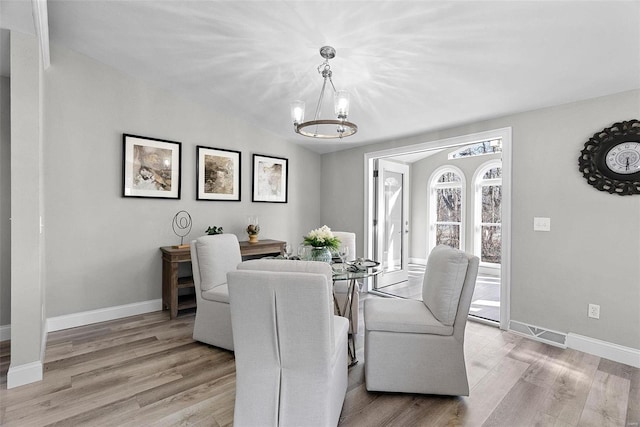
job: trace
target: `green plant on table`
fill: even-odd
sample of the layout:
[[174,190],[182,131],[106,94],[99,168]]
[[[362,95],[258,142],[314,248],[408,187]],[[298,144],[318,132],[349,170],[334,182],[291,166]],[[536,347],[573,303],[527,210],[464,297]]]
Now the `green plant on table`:
[[341,242],[339,238],[333,235],[330,228],[325,225],[323,227],[316,229],[310,231],[304,238],[304,244],[309,246],[316,247],[326,247],[332,250],[337,250],[339,247]]
[[207,228],[206,232],[208,235],[212,235],[223,234],[223,227],[221,226],[219,227],[215,226],[211,227],[211,226]]

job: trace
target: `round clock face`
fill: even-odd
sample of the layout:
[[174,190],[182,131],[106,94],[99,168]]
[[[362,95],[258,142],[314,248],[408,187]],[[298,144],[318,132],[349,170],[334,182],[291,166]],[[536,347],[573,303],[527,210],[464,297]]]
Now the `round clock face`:
[[640,171],[640,142],[625,141],[614,146],[606,153],[605,162],[606,166],[614,172],[623,175],[633,174]]
[[579,168],[587,182],[599,190],[622,196],[629,195],[640,195],[640,120],[632,120],[615,123],[611,126],[595,133],[585,144],[579,158]]

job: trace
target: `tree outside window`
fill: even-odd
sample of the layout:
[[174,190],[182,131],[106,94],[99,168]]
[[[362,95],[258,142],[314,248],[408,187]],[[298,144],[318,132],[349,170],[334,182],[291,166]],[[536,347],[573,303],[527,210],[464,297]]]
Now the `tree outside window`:
[[463,248],[464,230],[463,224],[464,208],[464,179],[463,174],[458,168],[450,167],[443,167],[434,172],[430,181],[430,207],[431,229],[436,233],[431,233],[430,242],[431,249],[439,244],[444,244],[456,248]]
[[501,244],[502,240],[501,231],[502,174],[501,166],[495,162],[491,162],[481,167],[476,184],[477,193],[476,196],[480,199],[479,226],[479,235],[475,236],[479,239],[480,245],[480,258],[482,262],[497,264],[501,264]]

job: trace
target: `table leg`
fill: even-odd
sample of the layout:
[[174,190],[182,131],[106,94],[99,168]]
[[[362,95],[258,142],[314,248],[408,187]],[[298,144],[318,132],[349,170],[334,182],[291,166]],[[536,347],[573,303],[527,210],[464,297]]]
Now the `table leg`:
[[163,310],[170,310],[171,306],[170,292],[171,286],[171,262],[163,256],[162,259],[162,300]]
[[[354,296],[356,280],[350,278],[344,305],[341,311],[339,306],[338,308],[338,314],[347,318],[349,322],[348,347],[349,361],[349,367],[355,366],[358,362],[356,355],[356,345],[355,341],[357,332],[352,329],[353,325],[353,310],[352,303]],[[337,307],[337,300],[333,299]]]
[[338,303],[337,300],[335,293],[335,289],[334,287],[333,293],[334,309],[338,316],[342,316],[342,313]]
[[170,311],[170,319],[176,319],[178,312],[178,291],[177,287],[178,279],[178,263],[174,262],[170,262],[170,280],[171,286],[169,287]]

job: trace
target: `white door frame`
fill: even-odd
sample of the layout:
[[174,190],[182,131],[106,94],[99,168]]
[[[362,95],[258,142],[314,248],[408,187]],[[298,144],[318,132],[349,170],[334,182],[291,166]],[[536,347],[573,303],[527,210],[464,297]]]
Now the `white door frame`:
[[[371,259],[375,258],[374,249],[374,235],[375,229],[373,225],[375,193],[374,179],[373,175],[375,159],[450,147],[498,138],[502,138],[502,173],[503,177],[502,186],[503,197],[502,214],[501,298],[500,311],[500,328],[504,330],[508,329],[510,317],[511,238],[511,202],[512,180],[512,127],[498,129],[423,143],[377,151],[364,154],[364,182],[365,186],[364,221],[364,248],[366,257]],[[371,282],[366,284],[371,290]]]
[[377,276],[374,282],[378,290],[382,287],[408,280],[408,259],[409,247],[408,243],[409,221],[409,211],[410,181],[410,166],[404,163],[394,162],[381,158],[377,162],[378,177],[377,188],[377,201],[378,207],[376,227],[379,231],[383,227],[385,228],[384,232],[378,235],[378,243],[380,246],[380,240],[385,240],[389,237],[386,232],[388,224],[385,211],[386,204],[382,199],[385,192],[385,186],[383,181],[385,178],[385,171],[391,171],[402,175],[402,200],[401,202],[402,218],[399,232],[401,241],[401,269],[397,271],[387,271],[383,254],[387,246],[386,242],[381,245],[382,247],[377,247],[377,252],[375,257],[370,259],[375,259],[379,261],[384,270],[384,274]]

